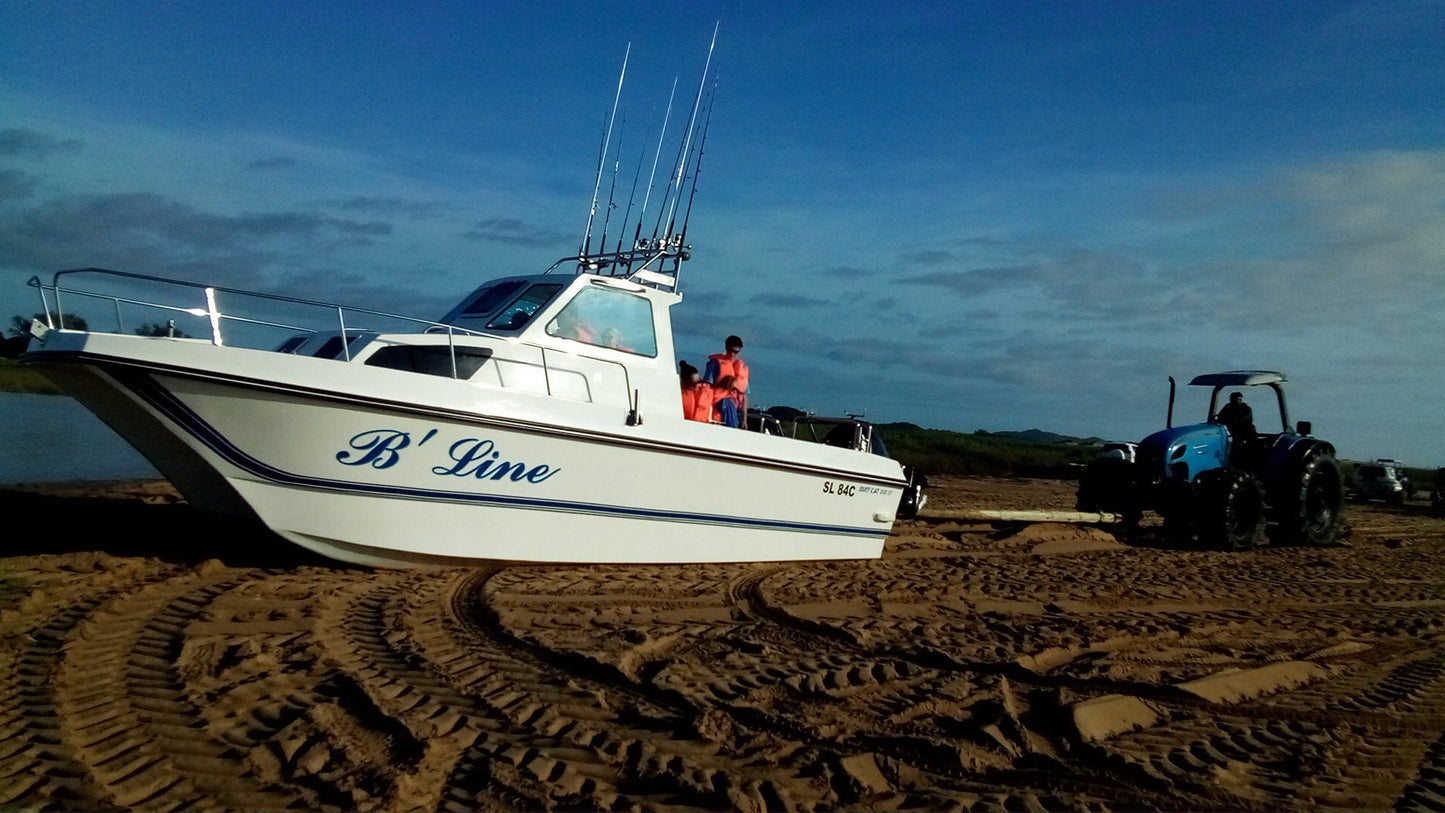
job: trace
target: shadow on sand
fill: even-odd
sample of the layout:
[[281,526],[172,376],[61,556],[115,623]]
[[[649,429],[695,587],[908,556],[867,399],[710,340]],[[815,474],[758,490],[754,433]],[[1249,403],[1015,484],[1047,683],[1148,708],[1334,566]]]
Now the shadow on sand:
[[308,566],[342,568],[347,566],[316,555],[278,537],[255,520],[213,517],[170,495],[148,493],[141,489],[57,486],[57,487],[0,487],[0,515],[5,519],[0,538],[0,556],[21,556],[94,552],[120,557],[147,557],[178,564],[197,564],[214,558],[229,566],[291,569]]

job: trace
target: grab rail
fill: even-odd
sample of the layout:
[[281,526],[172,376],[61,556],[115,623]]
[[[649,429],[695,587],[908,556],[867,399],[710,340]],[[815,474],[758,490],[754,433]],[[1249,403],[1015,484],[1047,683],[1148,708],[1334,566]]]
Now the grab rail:
[[[52,282],[47,285],[34,275],[26,284],[38,290],[47,327],[55,330],[57,322],[64,325],[61,294],[111,301],[115,311],[116,332],[126,332],[120,305],[133,305],[206,318],[210,327],[212,345],[223,346],[222,322],[227,321],[311,334],[322,332],[318,329],[224,313],[220,309],[215,296],[220,293],[328,310],[336,321],[345,361],[351,361],[349,334],[365,334],[370,330],[346,327],[346,312],[402,321],[424,326],[423,333],[446,333],[452,378],[459,378],[455,338],[459,335],[482,337],[538,351],[547,394],[552,396],[553,390],[548,353],[567,355],[613,365],[621,369],[627,402],[631,410],[637,410],[627,365],[615,360],[548,347],[516,338],[462,328],[446,323],[382,311],[229,287],[208,285],[158,276],[98,268],[77,268],[55,272]],[[61,278],[77,274],[93,274],[169,285],[200,291],[206,307],[186,307],[61,286]],[[54,310],[45,296],[48,290],[54,298]]]

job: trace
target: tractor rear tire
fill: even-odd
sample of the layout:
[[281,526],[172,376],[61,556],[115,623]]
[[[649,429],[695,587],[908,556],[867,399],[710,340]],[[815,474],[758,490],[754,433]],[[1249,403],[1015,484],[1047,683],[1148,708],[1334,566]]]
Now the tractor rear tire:
[[1255,548],[1262,542],[1265,523],[1265,502],[1263,485],[1252,473],[1237,469],[1225,469],[1203,474],[1198,480],[1194,513],[1196,530],[1202,547],[1237,551]]
[[1322,449],[1317,449],[1310,452],[1286,473],[1286,478],[1281,482],[1276,500],[1277,520],[1274,530],[1275,543],[1327,546],[1335,542],[1340,529],[1342,507],[1345,489],[1339,464],[1332,454]]

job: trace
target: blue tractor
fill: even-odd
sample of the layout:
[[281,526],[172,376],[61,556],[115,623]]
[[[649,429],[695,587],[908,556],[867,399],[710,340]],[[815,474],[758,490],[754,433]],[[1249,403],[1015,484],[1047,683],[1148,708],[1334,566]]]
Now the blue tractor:
[[[1175,382],[1171,376],[1167,427],[1142,439],[1133,458],[1104,455],[1090,463],[1079,482],[1078,510],[1118,513],[1128,522],[1137,522],[1144,511],[1153,510],[1162,515],[1166,531],[1178,540],[1194,540],[1205,546],[1239,550],[1259,545],[1266,535],[1277,544],[1329,545],[1339,534],[1344,485],[1333,445],[1311,436],[1311,424],[1304,420],[1291,428],[1282,385],[1286,379],[1280,372],[1250,370],[1197,376],[1190,385],[1212,387],[1206,422],[1174,427]],[[1249,408],[1239,392],[1231,393],[1229,404],[1219,405],[1222,390],[1260,386],[1275,391],[1282,428],[1277,434],[1257,431]]]

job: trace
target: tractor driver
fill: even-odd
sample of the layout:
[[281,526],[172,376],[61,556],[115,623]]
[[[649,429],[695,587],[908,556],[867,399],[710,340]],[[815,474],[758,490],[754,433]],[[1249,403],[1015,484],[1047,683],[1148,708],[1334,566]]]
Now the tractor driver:
[[1228,403],[1219,410],[1216,420],[1226,428],[1234,439],[1238,450],[1243,453],[1253,450],[1257,436],[1251,408],[1244,400],[1242,393],[1234,392],[1230,394]]

